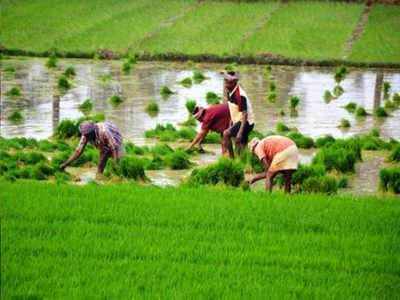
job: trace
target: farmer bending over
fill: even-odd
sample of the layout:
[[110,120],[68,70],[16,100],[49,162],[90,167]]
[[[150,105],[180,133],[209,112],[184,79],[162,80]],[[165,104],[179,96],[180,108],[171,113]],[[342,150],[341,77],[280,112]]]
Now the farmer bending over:
[[97,173],[102,174],[106,165],[107,160],[111,157],[117,160],[122,156],[122,137],[117,127],[111,122],[106,121],[106,122],[95,123],[91,122],[83,122],[79,127],[81,135],[80,143],[71,157],[59,167],[64,170],[68,165],[78,158],[83,152],[85,147],[88,142],[100,150],[100,158]]
[[298,149],[295,143],[290,139],[283,136],[274,135],[265,138],[260,141],[258,138],[254,138],[249,144],[249,147],[252,153],[256,155],[262,162],[266,171],[256,175],[248,182],[252,184],[266,177],[265,186],[266,190],[272,191],[273,181],[276,175],[280,173],[283,174],[285,185],[285,192],[290,194],[291,188],[291,183],[292,175],[296,170],[298,166],[299,156]]
[[[212,105],[206,108],[196,106],[192,113],[197,120],[201,123],[201,130],[196,136],[187,149],[189,150],[198,144],[201,150],[201,144],[204,139],[210,130],[218,133],[222,136],[223,132],[229,127],[230,123],[230,116],[229,111],[228,104],[215,104],[217,105]],[[222,149],[222,153],[226,152],[223,143],[221,142]]]
[[224,83],[227,93],[227,97],[232,125],[223,132],[223,142],[225,151],[224,155],[228,154],[233,159],[234,155],[231,138],[235,138],[236,149],[239,152],[247,145],[249,133],[254,129],[254,119],[251,104],[244,90],[238,84],[239,79],[237,74],[234,72],[224,72]]

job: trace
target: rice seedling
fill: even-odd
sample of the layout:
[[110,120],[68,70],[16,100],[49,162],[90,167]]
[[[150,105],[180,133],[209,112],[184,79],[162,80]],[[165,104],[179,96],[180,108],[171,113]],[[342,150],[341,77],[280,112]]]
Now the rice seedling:
[[197,105],[195,100],[189,99],[188,99],[185,104],[185,106],[189,114],[189,116],[193,113],[194,109],[196,106]]
[[390,95],[391,86],[390,82],[386,82],[386,80],[383,84],[383,89],[384,99],[389,99]]
[[278,133],[282,133],[289,132],[290,130],[290,128],[288,126],[281,122],[277,122],[276,126],[276,130]]
[[89,114],[92,111],[93,107],[93,101],[90,99],[86,99],[83,103],[79,105],[79,110],[85,114]]
[[385,168],[381,169],[379,175],[380,181],[380,185],[383,191],[391,191],[399,195],[400,191],[400,167],[392,167],[390,168]]
[[272,92],[276,92],[277,86],[276,88],[276,83],[273,81],[272,80],[269,84],[269,91]]
[[289,132],[286,136],[293,140],[296,144],[298,148],[309,149],[313,147],[314,147],[314,140],[310,137],[305,136],[298,132]]
[[346,173],[355,171],[355,164],[357,161],[357,153],[352,149],[346,148],[340,147],[342,146],[333,147],[337,141],[329,146],[321,148],[313,159],[313,163],[318,164],[323,164],[327,171],[333,170],[337,170],[339,172]]
[[194,70],[193,73],[193,81],[198,84],[202,82],[208,78],[202,73],[202,72],[198,70]]
[[392,101],[388,99],[388,101],[387,99],[384,103],[384,109],[387,110],[393,111],[394,110],[397,108],[397,105]]
[[311,177],[307,178],[303,183],[301,187],[301,191],[308,193],[319,193],[332,194],[336,194],[338,189],[338,184],[336,180],[333,176],[325,175],[327,176]]
[[187,77],[182,80],[180,82],[181,85],[187,88],[190,88],[192,86],[193,82],[191,78],[189,77]]
[[357,108],[357,104],[353,102],[350,102],[343,107],[350,113],[355,113],[355,112]]
[[110,74],[104,74],[99,76],[99,80],[100,80],[102,84],[106,84],[110,82],[112,79],[112,75]]
[[392,101],[398,106],[400,106],[400,93],[394,93],[392,97]]
[[378,107],[378,108],[374,110],[374,115],[379,118],[381,118],[388,117],[389,115],[383,107]]
[[188,183],[191,185],[210,185],[223,184],[231,186],[237,187],[243,182],[244,178],[244,174],[243,167],[241,163],[237,161],[225,158],[220,158],[217,162],[202,168],[197,168],[193,170],[189,178]]
[[40,151],[47,152],[53,152],[58,149],[58,148],[57,144],[53,143],[48,140],[41,140],[39,141],[38,142],[38,148]]
[[146,112],[151,116],[155,116],[157,115],[159,111],[159,107],[157,103],[155,101],[151,101],[153,102],[148,103],[146,107]]
[[219,144],[221,141],[221,135],[219,133],[215,132],[209,132],[203,141],[206,144]]
[[72,78],[76,76],[76,72],[73,66],[68,66],[70,67],[67,67],[63,74],[64,76],[68,78]]
[[337,184],[338,188],[341,189],[347,188],[349,185],[348,181],[349,181],[348,177],[346,176],[342,176],[338,179]]
[[124,155],[118,162],[112,161],[108,163],[104,174],[107,176],[115,175],[123,178],[137,180],[141,180],[146,181],[147,177],[145,176],[144,165],[144,161],[133,156]]
[[125,74],[129,74],[132,68],[132,66],[130,62],[129,61],[125,61],[122,66],[122,70]]
[[196,120],[193,116],[189,115],[187,119],[183,122],[179,124],[179,125],[187,127],[195,127],[197,124]]
[[63,91],[70,89],[72,85],[71,84],[68,79],[65,75],[61,75],[58,80],[58,88],[61,90],[65,90]]
[[127,58],[127,62],[132,65],[136,64],[137,62],[137,58],[134,56],[128,56]]
[[175,94],[175,92],[174,92],[169,88],[167,86],[163,86],[160,91],[161,96],[165,98],[167,98],[173,94]]
[[22,95],[21,90],[19,87],[15,86],[16,87],[13,87],[6,92],[6,96],[14,98],[20,97]]
[[7,118],[9,121],[15,124],[20,124],[24,119],[24,118],[21,112],[17,110],[15,111],[13,111]]
[[324,92],[324,96],[323,96],[326,103],[328,103],[334,99],[334,97],[331,92],[332,91],[327,90]]
[[344,90],[340,85],[336,85],[333,90],[333,95],[336,97],[334,98],[339,98],[344,92]]
[[279,113],[280,116],[285,116],[286,114],[284,110],[282,108]]
[[57,58],[53,53],[48,59],[46,63],[46,66],[49,68],[56,68],[57,66],[58,59]]
[[4,72],[7,73],[15,73],[16,71],[17,70],[13,67],[11,66],[7,66],[9,67],[4,68]]
[[348,71],[346,67],[342,66],[338,68],[337,68],[335,72],[334,78],[337,84],[338,84],[342,81],[343,81],[345,77],[348,73]]
[[209,105],[218,104],[220,103],[221,98],[215,93],[211,91],[207,92],[206,96],[206,100]]
[[274,103],[276,102],[277,94],[274,92],[269,92],[267,96],[267,98],[270,103]]
[[400,145],[396,145],[393,149],[389,156],[389,161],[396,162],[400,162]]
[[364,117],[368,115],[368,114],[365,109],[366,108],[361,107],[363,106],[358,106],[355,112],[355,115],[358,117]]
[[122,97],[118,95],[114,95],[110,97],[108,101],[114,106],[116,106],[120,105],[123,101]]
[[67,119],[63,119],[58,125],[56,129],[56,136],[61,139],[64,139],[74,137],[78,137],[80,134],[78,125],[76,121],[74,121]]
[[167,166],[174,170],[181,170],[190,168],[193,164],[190,161],[187,153],[182,150],[177,150],[175,151],[170,153],[165,156],[165,162]]
[[131,142],[128,142],[124,144],[125,153],[126,153],[129,155],[144,155],[147,151],[147,149],[143,147],[140,147],[136,145]]
[[292,96],[290,99],[290,108],[293,110],[295,110],[300,102],[300,98],[296,96]]
[[338,127],[343,129],[347,129],[351,127],[351,124],[349,120],[342,118]]

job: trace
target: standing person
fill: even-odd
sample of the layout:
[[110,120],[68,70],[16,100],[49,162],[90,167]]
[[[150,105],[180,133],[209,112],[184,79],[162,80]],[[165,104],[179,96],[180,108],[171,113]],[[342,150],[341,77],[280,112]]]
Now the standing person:
[[231,138],[235,138],[236,149],[240,152],[246,145],[248,141],[248,137],[254,126],[254,118],[251,104],[244,90],[240,86],[238,82],[239,78],[236,72],[226,72],[224,75],[224,84],[226,88],[230,115],[232,123],[230,127],[223,132],[223,142],[225,151],[224,155],[228,154],[232,159],[234,155]]
[[[212,105],[206,108],[196,106],[192,113],[197,120],[201,123],[201,128],[199,132],[191,143],[187,149],[188,150],[192,149],[196,144],[200,145],[210,130],[218,133],[222,136],[224,131],[229,128],[230,122],[230,116],[228,104],[224,103],[225,104],[220,104]],[[224,147],[221,141],[222,153],[226,152],[225,151]]]
[[265,169],[263,173],[256,174],[248,183],[252,184],[266,177],[265,186],[266,190],[272,191],[273,185],[273,180],[277,174],[282,173],[285,181],[285,192],[290,194],[291,188],[291,181],[293,173],[297,170],[299,159],[299,153],[296,144],[290,139],[283,136],[273,135],[260,140],[257,138],[252,139],[249,145],[251,152],[258,157],[263,164]]
[[64,169],[75,160],[78,159],[83,152],[86,145],[90,143],[100,150],[100,158],[97,170],[98,174],[102,174],[106,165],[107,160],[111,157],[117,161],[122,155],[122,140],[123,140],[118,128],[111,122],[106,121],[98,123],[88,122],[84,122],[78,127],[81,134],[80,142],[75,151],[68,160],[61,165],[60,168]]

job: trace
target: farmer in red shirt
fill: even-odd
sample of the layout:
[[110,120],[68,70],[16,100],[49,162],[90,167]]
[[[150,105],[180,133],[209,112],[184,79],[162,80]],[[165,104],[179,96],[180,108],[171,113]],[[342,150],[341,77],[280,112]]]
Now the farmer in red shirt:
[[260,141],[258,138],[254,138],[249,144],[249,147],[252,153],[256,155],[262,162],[266,171],[256,175],[249,181],[250,185],[261,179],[266,178],[265,185],[266,190],[272,191],[274,177],[279,173],[283,174],[285,183],[285,192],[290,193],[291,189],[291,183],[292,175],[296,170],[298,166],[299,156],[298,149],[295,143],[290,139],[283,136],[273,135],[265,138]]
[[[230,116],[228,104],[215,104],[217,105],[212,105],[206,108],[200,107],[196,107],[192,112],[194,116],[201,124],[201,129],[190,145],[187,149],[192,149],[196,144],[200,145],[210,130],[218,133],[222,136],[223,132],[229,127],[230,123]],[[224,148],[222,143],[222,152],[224,152]]]

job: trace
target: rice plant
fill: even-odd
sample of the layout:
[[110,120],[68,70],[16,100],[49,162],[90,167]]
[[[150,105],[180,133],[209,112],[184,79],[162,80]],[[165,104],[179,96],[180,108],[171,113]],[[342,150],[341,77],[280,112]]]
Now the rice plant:
[[151,102],[147,104],[146,108],[146,112],[151,116],[156,116],[159,112],[159,108],[158,104],[154,101],[151,101]]
[[334,97],[338,98],[344,93],[344,89],[339,85],[336,85],[333,90],[333,93]]
[[132,68],[132,66],[130,62],[129,61],[125,61],[122,66],[122,70],[125,74],[129,74]]
[[93,101],[90,99],[86,99],[83,103],[79,105],[79,110],[85,114],[89,114],[92,111],[93,107]]
[[13,87],[6,92],[6,96],[14,98],[16,98],[20,97],[22,93],[21,94],[21,89],[19,87],[15,86]]
[[346,119],[343,118],[343,120],[342,118],[338,127],[343,129],[347,129],[351,127],[350,121]]
[[216,93],[209,91],[208,93],[207,91],[206,97],[206,101],[209,105],[218,104],[219,104],[221,99]]
[[383,89],[384,99],[389,99],[390,95],[391,86],[390,82],[386,82],[386,80],[383,84]]
[[196,106],[197,105],[195,100],[189,99],[188,99],[185,104],[185,106],[190,116],[193,113],[194,109]]
[[193,82],[191,78],[189,77],[187,77],[182,80],[180,82],[181,85],[187,88],[190,88],[192,86]]
[[202,82],[208,78],[202,73],[202,72],[198,70],[194,70],[193,73],[193,81],[198,84]]
[[343,66],[337,68],[335,72],[334,78],[337,84],[338,84],[342,81],[343,81],[345,77],[348,73],[347,68]]
[[24,118],[21,112],[17,110],[18,111],[13,111],[7,118],[9,121],[15,124],[20,124],[23,120]]
[[374,110],[374,115],[379,118],[381,118],[388,117],[389,115],[386,110],[382,107],[378,107],[378,108]]
[[293,110],[295,110],[300,102],[300,98],[296,96],[292,96],[290,99],[290,108]]
[[276,130],[278,133],[282,133],[290,131],[290,128],[288,126],[281,122],[278,122],[276,125]]
[[114,95],[109,98],[109,102],[114,106],[116,106],[120,105],[123,101],[122,97],[118,95]]
[[48,59],[46,63],[46,66],[49,68],[56,68],[57,66],[58,59],[57,58],[55,55],[56,54],[52,54]]
[[176,93],[172,91],[169,87],[165,86],[163,86],[160,91],[160,93],[162,97],[167,98],[173,94],[174,94]]
[[355,113],[355,112],[357,108],[357,104],[353,102],[349,102],[349,103],[344,106],[344,107],[347,111],[351,113]]
[[61,75],[58,80],[58,88],[61,90],[65,90],[63,91],[70,89],[72,85],[71,84],[68,79],[65,75]]
[[76,76],[76,72],[73,66],[69,66],[64,72],[63,75],[67,77],[68,78],[72,78]]
[[331,92],[332,91],[327,90],[324,92],[324,96],[323,96],[326,103],[328,103],[334,99],[334,97]]
[[355,115],[358,117],[364,117],[368,115],[368,114],[364,107],[360,106],[358,106],[355,112]]

